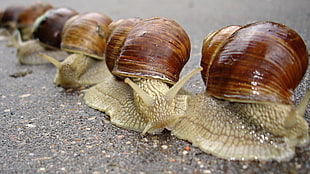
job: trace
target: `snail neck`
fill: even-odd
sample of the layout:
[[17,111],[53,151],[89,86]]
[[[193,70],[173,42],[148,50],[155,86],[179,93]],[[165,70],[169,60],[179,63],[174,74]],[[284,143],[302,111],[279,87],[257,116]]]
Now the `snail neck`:
[[185,106],[187,103],[186,98],[178,97],[178,93],[183,86],[186,82],[191,77],[203,69],[200,67],[186,75],[170,88],[167,84],[160,80],[154,79],[140,79],[135,82],[132,81],[128,78],[125,79],[125,83],[127,83],[133,88],[135,104],[142,117],[146,120],[147,124],[142,134],[143,135],[151,129],[164,129],[169,125],[173,123],[182,115],[177,111],[177,105]]
[[166,100],[166,94],[169,89],[168,85],[160,80],[152,79],[142,79],[138,81],[137,80],[136,84],[143,92],[134,89],[134,99],[137,110],[146,121],[146,126],[142,134],[144,134],[151,129],[158,129],[162,130],[168,125],[176,119],[174,114],[175,106],[176,105],[175,100]]
[[17,48],[20,48],[23,43],[21,36],[21,32],[20,34],[19,30],[15,30],[12,34],[9,35],[9,41],[8,45],[12,46],[11,45]]
[[60,63],[60,66],[56,74],[54,83],[58,86],[59,85],[65,88],[77,88],[81,86],[80,81],[81,75],[85,73],[87,71],[88,67],[88,61],[90,61],[90,58],[82,54],[70,54],[64,61]]
[[40,54],[40,56],[47,60],[53,64],[54,64],[57,69],[57,72],[55,77],[54,82],[56,86],[61,86],[65,88],[76,88],[81,86],[82,85],[78,82],[82,74],[84,74],[88,67],[88,62],[92,60],[91,59],[86,57],[84,54],[72,54],[67,57],[63,62],[60,62],[54,58],[46,55]]

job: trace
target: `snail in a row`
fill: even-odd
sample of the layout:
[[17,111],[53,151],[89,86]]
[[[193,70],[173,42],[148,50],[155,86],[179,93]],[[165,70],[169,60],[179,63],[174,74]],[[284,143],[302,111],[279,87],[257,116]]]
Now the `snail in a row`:
[[12,41],[10,40],[14,40],[13,33],[14,32],[17,30],[17,22],[19,14],[25,9],[25,6],[19,5],[11,5],[4,9],[1,13],[0,27],[1,33],[0,33],[3,38],[8,41],[7,46],[12,46]]
[[44,2],[35,2],[35,3],[30,5],[30,6],[25,7],[18,16],[17,21],[17,28],[21,36],[22,40],[28,40],[32,38],[32,30],[36,19],[43,14],[48,10],[52,8],[53,8],[51,4]]
[[154,17],[149,19],[142,20],[134,18],[120,21],[111,32],[106,53],[106,60],[109,68],[114,76],[109,76],[102,82],[87,90],[84,98],[87,105],[107,113],[111,118],[111,122],[120,127],[140,131],[144,134],[148,132],[160,132],[171,125],[183,115],[187,108],[187,101],[188,97],[185,91],[181,90],[184,83],[194,74],[200,71],[200,69],[195,70],[179,80],[179,75],[183,67],[188,60],[190,55],[190,41],[188,35],[180,25],[171,19]]
[[273,22],[258,22],[242,26],[228,26],[206,36],[202,50],[201,66],[204,68],[201,74],[206,85],[206,91],[190,99],[187,114],[172,129],[172,133],[182,139],[186,139],[204,151],[223,158],[243,160],[255,159],[264,160],[289,160],[295,155],[295,146],[302,146],[309,143],[308,124],[303,117],[310,95],[309,90],[297,107],[292,100],[293,92],[303,77],[308,67],[308,53],[304,42],[296,32],[284,25]]
[[12,5],[3,10],[3,12],[0,23],[1,28],[4,28],[6,32],[7,30],[8,32],[8,34],[12,34],[15,29],[16,31],[17,27],[17,22],[19,14],[25,9],[25,7],[21,5]]
[[42,58],[42,57],[37,54],[44,54],[53,57],[58,60],[63,60],[68,54],[60,49],[60,45],[61,41],[63,27],[68,20],[78,14],[75,10],[68,8],[62,7],[58,8],[54,8],[47,11],[42,15],[36,19],[35,23],[34,23],[32,31],[33,39],[28,40],[23,42],[19,36],[16,43],[15,41],[14,44],[17,49],[16,56],[18,61],[22,64],[38,64],[47,63],[50,62]]
[[54,84],[58,86],[62,86],[64,88],[77,88],[83,86],[96,84],[102,81],[103,77],[110,74],[106,66],[105,59],[104,60],[105,54],[107,34],[107,30],[108,26],[112,21],[109,17],[101,13],[93,12],[89,12],[87,13],[81,14],[70,19],[65,25],[63,29],[61,44],[61,49],[69,53],[69,55],[64,61],[60,62],[53,58],[53,57],[42,54],[41,56],[49,61],[55,65],[57,69],[57,72],[54,80]]
[[[86,90],[84,99],[87,105],[104,112],[111,117],[111,122],[117,126],[143,132],[159,132],[164,128],[171,129],[173,134],[182,139],[188,140],[205,152],[227,159],[248,160],[289,160],[295,155],[295,146],[301,146],[309,143],[308,125],[303,117],[310,95],[309,90],[297,107],[292,100],[293,91],[300,82],[308,67],[308,55],[306,47],[300,36],[293,30],[281,24],[270,22],[259,22],[243,26],[230,26],[210,34],[205,38],[202,53],[202,75],[207,87],[206,92],[194,95],[182,90],[178,94],[178,88],[182,87],[182,79],[172,87],[167,86],[162,90],[161,85],[170,80],[154,70],[160,70],[160,72],[172,70],[169,58],[164,61],[162,58],[168,55],[182,55],[187,57],[189,45],[181,34],[180,29],[174,35],[172,28],[165,28],[164,40],[154,37],[154,33],[162,34],[159,26],[150,21],[157,20],[172,26],[167,20],[157,19],[144,20],[149,26],[142,23],[136,25],[127,35],[114,61],[116,65],[112,69],[112,74],[126,79],[124,81],[114,77],[109,77],[103,82]],[[173,65],[181,65],[185,64],[172,59]],[[154,67],[149,62],[158,61],[163,64],[155,63]],[[139,61],[150,61],[139,65]],[[148,26],[141,30],[137,28]],[[175,76],[178,72],[172,71]],[[177,52],[174,48],[181,49]],[[129,74],[125,78],[123,74]],[[130,66],[134,67],[132,72]]]
[[21,37],[22,40],[25,41],[32,38],[32,31],[33,25],[36,19],[40,16],[46,11],[52,8],[53,7],[49,3],[43,2],[38,1],[28,6],[16,5],[12,5],[6,8],[3,12],[3,14],[1,18],[0,25],[2,30],[1,34],[7,37],[8,41],[7,47],[8,46],[15,46],[16,41],[16,37]]

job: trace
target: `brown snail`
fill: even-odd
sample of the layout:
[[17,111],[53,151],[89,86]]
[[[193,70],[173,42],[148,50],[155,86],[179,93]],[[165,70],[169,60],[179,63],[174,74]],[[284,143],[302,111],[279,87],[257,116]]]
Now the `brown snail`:
[[202,53],[201,67],[203,67],[202,76],[206,85],[206,91],[191,98],[188,105],[187,115],[179,120],[172,129],[172,133],[178,137],[189,141],[204,151],[213,155],[227,159],[248,160],[289,160],[295,155],[295,146],[301,146],[309,143],[308,125],[303,117],[310,95],[309,90],[297,107],[292,100],[293,92],[305,73],[308,65],[308,53],[304,42],[296,32],[284,25],[273,22],[259,22],[242,26],[229,26],[210,34],[205,38]]
[[12,34],[15,29],[17,29],[17,22],[19,14],[25,9],[25,7],[21,5],[12,5],[8,7],[3,11],[3,14],[1,20],[1,27],[5,28],[10,33]]
[[17,22],[19,14],[25,9],[25,7],[21,5],[12,5],[10,6],[9,6],[3,10],[1,19],[0,23],[1,31],[1,35],[5,37],[5,39],[9,41],[7,45],[8,46],[12,46],[11,40],[14,40],[13,36],[13,32],[17,29]]
[[64,61],[60,62],[49,56],[43,55],[41,56],[46,59],[55,65],[57,69],[57,72],[54,81],[55,85],[60,86],[64,88],[77,88],[82,86],[91,85],[98,83],[102,80],[103,77],[110,74],[106,66],[104,59],[104,55],[106,47],[106,34],[108,26],[112,21],[109,17],[101,13],[93,12],[89,12],[74,17],[69,20],[65,25],[63,29],[62,39],[61,44],[61,49],[69,53],[69,55]]
[[4,14],[4,10],[2,9],[0,9],[0,33],[1,39],[0,40],[4,40],[5,39],[5,35],[7,35],[7,33],[5,29],[3,28],[1,24],[2,18]]
[[44,14],[44,12],[52,8],[52,5],[48,3],[44,2],[35,2],[35,3],[31,5],[26,7],[18,16],[17,21],[17,28],[19,31],[21,35],[22,40],[28,40],[32,38],[32,29],[36,19],[43,14]]
[[177,120],[184,115],[187,108],[187,101],[188,97],[182,89],[183,84],[194,74],[202,69],[197,69],[179,80],[179,75],[183,67],[188,60],[190,53],[190,41],[188,36],[182,27],[174,21],[166,18],[153,17],[155,18],[141,20],[133,18],[121,21],[116,25],[110,35],[106,54],[106,58],[108,66],[114,76],[109,76],[102,82],[90,88],[86,91],[84,99],[87,105],[104,112],[109,115],[113,124],[123,128],[139,131],[143,134],[149,132],[153,133],[160,132],[165,128],[169,128]]
[[58,60],[62,60],[69,55],[64,51],[60,50],[61,36],[63,28],[66,22],[72,17],[78,14],[75,10],[68,8],[63,7],[59,8],[54,8],[47,11],[42,15],[38,17],[33,25],[32,31],[33,39],[28,40],[23,42],[19,34],[16,42],[13,43],[17,49],[16,57],[21,64],[40,64],[49,62],[38,55],[39,53],[54,57]]

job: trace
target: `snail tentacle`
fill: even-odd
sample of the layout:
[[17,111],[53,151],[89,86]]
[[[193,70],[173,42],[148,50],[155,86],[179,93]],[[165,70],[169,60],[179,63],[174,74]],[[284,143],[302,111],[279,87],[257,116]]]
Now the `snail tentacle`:
[[179,91],[190,78],[199,72],[202,71],[202,67],[199,67],[195,69],[182,78],[175,84],[166,92],[165,97],[167,101],[172,101],[175,97]]
[[125,78],[124,82],[128,84],[128,85],[132,87],[132,88],[142,99],[144,103],[148,106],[153,106],[151,105],[155,103],[154,102],[153,98],[149,95],[142,89],[132,81],[131,82],[130,78]]
[[50,56],[48,56],[44,54],[40,54],[38,55],[45,59],[51,63],[58,69],[60,69],[61,65],[61,62]]

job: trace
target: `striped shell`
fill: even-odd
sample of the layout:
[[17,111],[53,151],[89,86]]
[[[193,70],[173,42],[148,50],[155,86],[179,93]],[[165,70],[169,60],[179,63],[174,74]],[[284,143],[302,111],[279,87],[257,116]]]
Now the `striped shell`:
[[[218,98],[225,99],[230,101],[249,102],[269,102],[287,104],[292,104],[292,97],[293,91],[299,83],[306,71],[308,64],[308,54],[305,44],[300,36],[293,30],[281,24],[273,22],[257,22],[242,27],[231,33],[228,37],[224,36],[221,44],[217,46],[204,46],[202,52],[202,65],[205,70],[202,72],[207,88],[207,93]],[[204,43],[209,43],[214,37],[218,37],[217,33],[206,36]]]
[[76,15],[78,14],[76,11],[69,8],[63,8],[65,7],[61,8],[56,8],[49,10],[41,16],[35,21],[33,34],[36,39],[37,39],[46,46],[56,48],[60,48],[62,30],[65,24],[71,17]]
[[11,5],[4,10],[3,15],[1,19],[1,27],[4,27],[11,30],[16,29],[17,21],[19,14],[23,11],[25,7],[21,5]]
[[[118,49],[113,54],[115,55],[106,57],[108,63],[109,69],[112,69],[112,73],[117,76],[122,78],[126,77],[147,78],[152,78],[159,79],[172,84],[178,81],[179,75],[183,67],[188,60],[190,55],[190,41],[188,36],[182,27],[174,21],[166,18],[155,17],[139,21],[139,19],[129,22],[131,26],[127,30],[121,31],[116,28],[111,35],[106,54],[110,56],[112,49]],[[119,39],[114,37],[124,37],[118,34],[123,32],[126,36],[125,41],[123,38]],[[115,44],[115,41],[121,41],[121,44]],[[109,62],[112,57],[112,63]],[[118,48],[114,45],[120,46]],[[112,68],[111,65],[115,65]]]
[[137,18],[129,18],[127,19],[121,19],[117,21],[110,23],[108,31],[109,31],[108,35],[108,44],[106,52],[106,62],[109,69],[112,72],[115,62],[115,61],[118,57],[121,51],[121,49],[120,49],[123,45],[125,41],[128,34],[134,26],[142,20],[143,19]]
[[90,12],[78,16],[73,19],[68,21],[64,27],[61,45],[61,49],[71,53],[83,53],[91,57],[99,59],[104,59],[104,54],[106,47],[106,34],[108,26],[112,21],[109,17],[103,14],[95,12]]
[[31,5],[26,7],[19,15],[17,20],[18,26],[19,27],[23,27],[29,25],[33,25],[37,17],[41,16],[46,11],[52,8],[52,5],[49,4],[45,2],[35,2],[35,3]]
[[42,2],[35,2],[35,3],[31,5],[26,7],[20,14],[18,17],[17,22],[17,27],[21,34],[22,39],[24,40],[28,40],[32,38],[33,38],[32,31],[33,33],[33,24],[34,24],[36,19],[43,14],[44,14],[44,12],[52,8],[52,5],[48,4],[50,3]]

